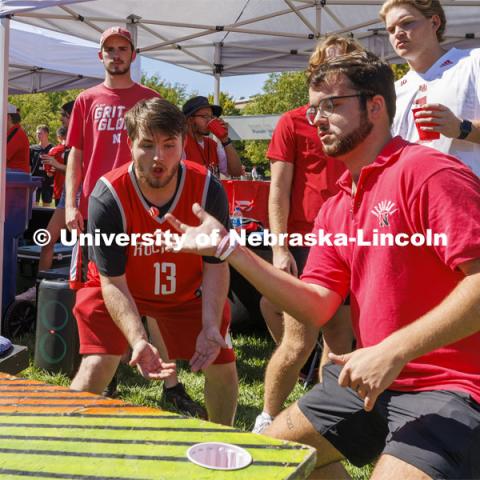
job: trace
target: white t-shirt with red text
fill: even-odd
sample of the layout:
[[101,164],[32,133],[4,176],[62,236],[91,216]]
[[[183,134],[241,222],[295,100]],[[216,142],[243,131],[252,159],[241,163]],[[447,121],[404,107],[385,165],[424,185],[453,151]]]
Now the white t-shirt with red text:
[[[472,121],[480,119],[480,49],[465,50],[453,48],[440,57],[425,73],[419,73],[411,70],[403,77],[395,83],[397,98],[397,109],[392,129],[392,133],[413,142],[418,142],[419,139],[412,112],[412,107],[416,102],[417,98],[426,97],[426,103],[437,103],[447,106],[458,118]],[[480,177],[480,145],[469,141],[450,138],[440,135],[440,139],[421,143],[443,152],[456,156],[472,169]]]

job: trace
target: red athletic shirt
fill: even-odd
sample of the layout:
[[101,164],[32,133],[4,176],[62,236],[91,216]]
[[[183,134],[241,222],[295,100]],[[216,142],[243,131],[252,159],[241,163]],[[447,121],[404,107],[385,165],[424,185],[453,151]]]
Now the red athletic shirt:
[[[351,242],[348,246],[313,246],[301,279],[306,282],[321,285],[338,293],[344,298],[350,290],[353,325],[359,347],[367,347],[377,344],[392,333],[409,324],[439,305],[464,277],[458,265],[480,257],[480,181],[471,170],[455,158],[426,147],[409,143],[396,136],[384,148],[373,164],[362,169],[354,199],[351,194],[351,176],[348,171],[339,179],[340,192],[325,203],[316,220],[314,231],[322,229],[327,233],[345,233],[354,238],[358,229],[363,229],[365,239],[372,239],[375,228],[378,233],[407,234],[420,233],[426,236],[429,229],[434,233],[446,233],[448,241],[447,246],[369,246],[360,246]],[[466,391],[480,402],[480,332],[455,343],[435,350],[408,363],[390,388],[398,391],[445,390]]]
[[77,98],[75,102],[68,131],[67,144],[83,151],[83,183],[80,201],[80,210],[83,216],[87,219],[88,199],[98,179],[106,173],[132,160],[127,143],[127,134],[124,119],[124,114],[140,100],[160,96],[154,91],[137,83],[126,89],[112,89],[101,84],[84,91]]
[[[63,189],[65,181],[65,172],[57,171],[54,172],[54,182],[53,187],[54,197],[57,201],[60,199]],[[53,156],[61,165],[65,164],[64,157],[64,153],[66,149],[66,145],[60,144],[53,147],[48,153],[49,156]],[[46,166],[44,170],[47,170]]]
[[211,172],[217,175],[219,166],[219,162],[217,150],[217,143],[212,139],[206,136],[203,138],[204,144],[203,148],[191,134],[187,134],[184,148],[185,158],[198,164],[206,166]]
[[324,154],[316,128],[308,124],[305,114],[308,105],[287,112],[281,117],[274,131],[266,156],[272,161],[282,161],[294,164],[294,170],[290,200],[290,209],[288,221],[288,233],[299,233],[303,234],[311,232],[316,215],[326,199],[338,192],[336,182],[345,169],[343,163]]
[[7,132],[7,138],[13,130],[17,129],[16,132],[7,144],[7,168],[15,169],[23,171],[26,173],[30,173],[30,147],[28,138],[24,130],[19,124],[14,124]]
[[[187,302],[197,303],[200,299],[200,289],[202,282],[203,263],[202,257],[191,254],[162,252],[159,246],[138,245],[129,245],[126,253],[127,257],[125,273],[130,291],[142,313],[157,316],[160,309],[178,308],[178,306]],[[163,217],[151,216],[150,207],[146,202],[135,180],[132,162],[107,174],[101,179],[115,195],[124,223],[124,231],[129,234],[134,233],[153,233],[157,230],[167,230],[178,233]],[[192,212],[192,204],[196,202],[204,206],[211,175],[205,168],[185,160],[180,186],[169,211],[184,223],[198,226],[199,220]],[[94,264],[90,262],[88,286],[99,285],[98,272]]]

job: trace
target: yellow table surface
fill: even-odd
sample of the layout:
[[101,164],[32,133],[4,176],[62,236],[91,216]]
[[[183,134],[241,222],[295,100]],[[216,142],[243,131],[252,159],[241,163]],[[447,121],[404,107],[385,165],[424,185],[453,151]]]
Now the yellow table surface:
[[[134,406],[121,401],[81,392],[72,392],[67,388],[15,377],[0,373],[0,478],[16,479],[143,480],[152,479],[193,480],[212,479],[256,480],[305,479],[316,463],[314,449],[303,445],[281,441],[196,419],[185,417],[158,409]],[[244,469],[232,471],[210,470],[191,463],[186,456],[187,449],[194,444],[207,441],[225,442],[244,447],[253,456],[253,463]]]

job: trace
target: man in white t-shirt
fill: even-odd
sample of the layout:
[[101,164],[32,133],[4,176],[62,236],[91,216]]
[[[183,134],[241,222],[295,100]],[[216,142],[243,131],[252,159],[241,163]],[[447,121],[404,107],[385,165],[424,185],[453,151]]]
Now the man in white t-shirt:
[[[439,139],[421,141],[425,144],[443,152],[457,156],[480,177],[480,49],[461,50],[454,48],[447,51],[441,45],[446,24],[446,17],[439,0],[424,1],[416,0],[387,0],[382,7],[380,16],[385,23],[392,45],[396,53],[408,62],[410,70],[405,76],[396,82],[397,110],[392,129],[394,134],[399,135],[411,141],[418,142],[419,136],[415,122],[425,132],[439,132]],[[416,104],[422,104],[423,110],[413,115],[412,108]],[[432,122],[438,126],[425,125]]]

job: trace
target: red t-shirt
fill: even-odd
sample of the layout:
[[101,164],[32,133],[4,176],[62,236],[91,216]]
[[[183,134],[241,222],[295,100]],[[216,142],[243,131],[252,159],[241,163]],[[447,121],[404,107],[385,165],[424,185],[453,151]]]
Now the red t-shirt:
[[184,150],[186,159],[205,166],[213,173],[219,177],[219,160],[217,150],[217,143],[212,139],[206,136],[204,137],[203,141],[204,143],[203,148],[192,135],[188,134],[186,136]]
[[288,221],[288,233],[299,233],[303,234],[311,232],[316,215],[326,199],[338,192],[336,182],[345,169],[343,163],[324,154],[316,128],[308,124],[305,114],[308,106],[303,106],[285,113],[280,119],[274,131],[266,156],[272,161],[282,161],[294,164],[294,169],[290,201],[290,209]]
[[[53,187],[54,197],[57,201],[60,199],[63,189],[65,181],[65,173],[61,171],[56,170],[54,173],[54,182]],[[60,144],[53,147],[48,153],[49,156],[53,156],[61,165],[65,164],[64,157],[64,153],[66,149],[66,145]],[[46,164],[45,169],[47,171],[47,166]],[[49,167],[48,171],[52,171]]]
[[[138,239],[138,244],[129,246],[126,253],[127,257],[125,273],[130,292],[142,314],[156,316],[166,309],[178,309],[180,304],[186,306],[188,302],[197,303],[201,301],[200,289],[202,284],[203,258],[194,254],[167,252],[158,246],[141,245]],[[123,220],[125,233],[133,234],[153,233],[157,230],[169,230],[173,233],[179,233],[162,217],[151,214],[151,207],[145,200],[137,184],[133,171],[133,164],[129,163],[107,174],[101,179],[115,195]],[[204,167],[185,161],[185,172],[169,212],[186,224],[199,225],[199,220],[192,212],[192,203],[204,204],[211,176]],[[99,286],[99,276],[94,262],[89,263],[89,278],[86,286]]]
[[[447,246],[360,246],[352,242],[346,246],[313,246],[301,279],[306,282],[321,285],[334,291],[345,297],[350,290],[353,325],[359,347],[367,347],[377,344],[392,333],[409,324],[439,305],[464,277],[458,265],[480,257],[480,181],[471,170],[455,158],[426,147],[409,143],[396,136],[384,148],[373,164],[362,169],[355,197],[351,196],[351,176],[348,171],[339,179],[340,192],[325,203],[316,220],[314,231],[321,229],[330,234],[344,233],[355,238],[358,230],[362,228],[364,239],[372,239],[374,233],[411,234],[445,233],[448,240]],[[391,386],[391,390],[406,391],[437,390],[441,389],[466,391],[480,402],[480,332],[450,345],[439,348],[408,363]]]
[[68,131],[67,144],[83,151],[83,183],[79,209],[83,216],[87,219],[88,205],[88,199],[98,179],[104,174],[130,161],[131,157],[127,142],[127,135],[124,118],[125,113],[140,100],[160,96],[154,91],[137,83],[126,89],[112,89],[102,84],[83,91],[77,98],[75,102]]
[[23,171],[26,173],[30,173],[30,147],[28,138],[24,130],[19,124],[14,124],[7,132],[7,138],[13,130],[17,129],[16,132],[7,144],[7,168],[15,169]]

